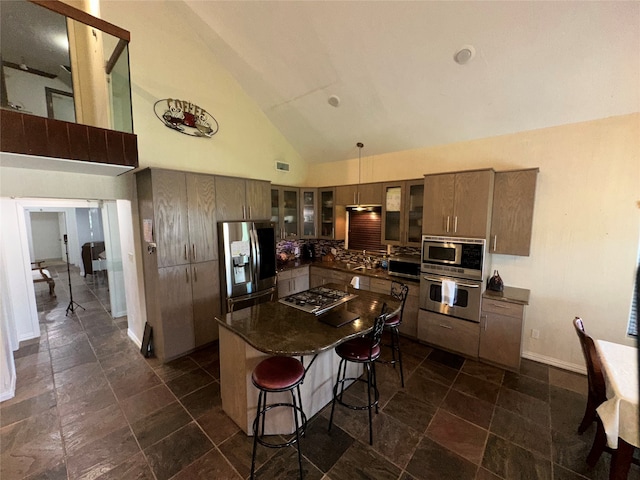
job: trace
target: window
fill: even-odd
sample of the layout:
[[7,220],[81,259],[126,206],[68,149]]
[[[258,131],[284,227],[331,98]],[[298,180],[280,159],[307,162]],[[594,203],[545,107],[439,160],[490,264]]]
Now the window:
[[348,232],[346,244],[346,249],[376,251],[381,251],[385,250],[385,246],[381,244],[381,207],[375,207],[371,208],[366,210],[359,211],[354,208],[348,210]]

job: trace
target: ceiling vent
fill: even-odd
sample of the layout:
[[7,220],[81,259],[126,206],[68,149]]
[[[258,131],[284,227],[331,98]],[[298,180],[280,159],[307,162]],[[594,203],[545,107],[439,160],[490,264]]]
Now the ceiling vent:
[[290,168],[290,166],[289,164],[284,162],[277,161],[275,162],[276,170],[285,172],[289,172]]

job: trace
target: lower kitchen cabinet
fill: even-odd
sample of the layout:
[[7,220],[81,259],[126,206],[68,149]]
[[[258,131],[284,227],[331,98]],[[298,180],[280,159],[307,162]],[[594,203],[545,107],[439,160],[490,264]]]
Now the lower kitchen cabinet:
[[480,324],[420,309],[418,315],[418,320],[417,333],[418,339],[435,346],[471,357],[477,358],[478,352],[480,329]]
[[481,325],[479,349],[479,355],[480,359],[514,370],[519,370],[520,365],[522,342],[522,330],[524,318],[524,305],[499,300],[489,299],[485,297],[482,301]]
[[154,329],[154,345],[161,353],[162,360],[167,361],[182,355],[202,345],[212,342],[218,338],[218,328],[214,316],[220,314],[220,297],[218,261],[209,261],[196,264],[158,268],[158,311],[159,321]]
[[310,280],[309,273],[309,266],[304,266],[302,267],[283,271],[278,273],[278,298],[286,297],[286,296],[301,292],[309,289]]

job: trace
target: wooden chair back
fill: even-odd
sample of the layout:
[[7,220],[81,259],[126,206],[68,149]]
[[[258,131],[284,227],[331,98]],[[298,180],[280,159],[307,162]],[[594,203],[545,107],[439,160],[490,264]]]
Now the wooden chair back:
[[596,401],[596,406],[606,401],[606,386],[603,372],[599,357],[598,357],[593,339],[586,333],[582,319],[576,316],[573,322],[577,334],[580,341],[587,368],[589,395]]

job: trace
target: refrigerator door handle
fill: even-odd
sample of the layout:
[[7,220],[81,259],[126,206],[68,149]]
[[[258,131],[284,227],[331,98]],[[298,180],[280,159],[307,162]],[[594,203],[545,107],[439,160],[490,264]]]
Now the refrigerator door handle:
[[260,277],[260,252],[258,242],[258,238],[257,233],[255,228],[255,224],[252,223],[249,231],[250,233],[251,241],[252,257],[254,276],[252,280],[254,291],[258,291],[258,285]]

